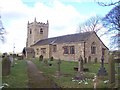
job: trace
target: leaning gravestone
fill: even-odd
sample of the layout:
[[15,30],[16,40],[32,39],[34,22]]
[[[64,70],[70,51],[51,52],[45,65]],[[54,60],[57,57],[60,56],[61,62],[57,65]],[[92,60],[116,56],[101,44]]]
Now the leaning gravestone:
[[2,62],[2,76],[6,76],[10,74],[11,64],[11,62],[8,57],[3,57]]

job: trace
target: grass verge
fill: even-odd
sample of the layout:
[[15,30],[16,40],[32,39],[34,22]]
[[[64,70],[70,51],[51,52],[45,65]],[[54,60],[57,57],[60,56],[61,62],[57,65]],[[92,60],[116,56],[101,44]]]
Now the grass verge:
[[24,60],[16,60],[14,66],[15,67],[11,67],[11,71],[10,75],[6,76],[3,76],[2,79],[2,84],[7,83],[8,84],[7,88],[26,88],[27,86],[28,81],[27,72],[26,61]]

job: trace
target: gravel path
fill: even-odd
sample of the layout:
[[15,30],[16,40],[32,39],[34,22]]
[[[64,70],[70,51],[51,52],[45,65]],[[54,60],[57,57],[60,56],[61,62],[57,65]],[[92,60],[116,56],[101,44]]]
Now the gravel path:
[[35,64],[31,61],[27,61],[28,71],[28,76],[29,80],[28,85],[29,88],[57,88],[57,86],[53,81],[48,78],[47,78],[44,76],[43,76],[42,72],[39,71]]

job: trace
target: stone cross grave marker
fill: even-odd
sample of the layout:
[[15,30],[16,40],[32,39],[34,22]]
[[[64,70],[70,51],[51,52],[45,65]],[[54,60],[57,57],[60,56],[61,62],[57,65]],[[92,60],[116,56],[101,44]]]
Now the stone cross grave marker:
[[99,76],[103,76],[108,75],[108,74],[104,66],[104,55],[102,50],[101,64],[101,66],[99,70],[97,75]]
[[78,60],[78,72],[84,71],[83,70],[83,59],[81,55],[80,54],[80,58]]
[[78,71],[76,77],[73,79],[79,80],[83,80],[84,79],[83,68],[83,59],[81,55],[80,54],[80,58],[78,60]]

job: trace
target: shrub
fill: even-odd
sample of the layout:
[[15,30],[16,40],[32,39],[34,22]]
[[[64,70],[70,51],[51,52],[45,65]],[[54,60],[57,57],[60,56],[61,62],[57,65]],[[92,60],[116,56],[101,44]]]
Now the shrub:
[[53,61],[55,59],[52,57],[50,57],[50,61]]
[[44,59],[44,62],[47,66],[48,64],[48,60],[46,59]]

